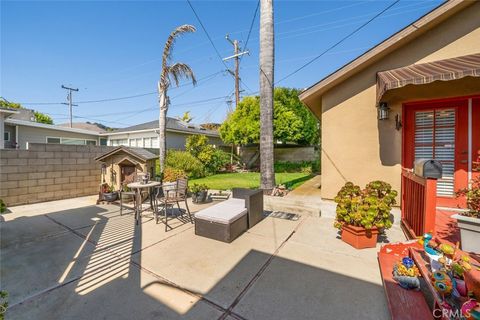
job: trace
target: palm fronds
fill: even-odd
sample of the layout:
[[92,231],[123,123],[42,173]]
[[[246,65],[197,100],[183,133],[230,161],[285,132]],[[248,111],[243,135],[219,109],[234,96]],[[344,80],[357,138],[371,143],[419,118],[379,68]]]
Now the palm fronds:
[[[170,61],[172,56],[173,48],[177,38],[183,34],[188,33],[195,32],[196,28],[192,25],[185,24],[176,28],[174,31],[172,31],[167,40],[164,47],[162,59],[162,72],[160,78],[160,84],[159,86],[163,87],[167,87],[169,84],[168,78],[169,76],[169,69],[172,68],[168,66],[168,61]],[[175,80],[175,81],[178,86],[178,81]],[[189,76],[184,77],[189,79]],[[196,81],[193,82],[196,83]]]
[[196,79],[194,74],[190,66],[186,64],[182,63],[176,63],[169,67],[168,73],[169,75],[173,80],[178,87],[179,83],[179,80],[182,78],[187,79],[191,79],[194,86],[195,85],[197,84]]

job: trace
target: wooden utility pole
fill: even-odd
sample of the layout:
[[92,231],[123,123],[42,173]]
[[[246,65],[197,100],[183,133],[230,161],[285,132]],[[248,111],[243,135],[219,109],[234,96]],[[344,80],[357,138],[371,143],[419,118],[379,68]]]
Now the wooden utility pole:
[[239,69],[239,62],[241,56],[245,54],[249,54],[249,51],[240,52],[239,40],[232,40],[230,39],[228,33],[225,38],[228,41],[233,45],[234,49],[234,55],[224,58],[223,61],[226,61],[230,59],[235,59],[235,68],[233,72],[230,70],[226,70],[234,76],[235,82],[235,107],[238,107],[238,105],[240,101],[240,89],[239,82],[240,84]]
[[72,112],[72,107],[75,106],[79,106],[75,104],[73,104],[72,97],[72,91],[74,91],[78,92],[80,90],[77,88],[72,88],[62,85],[61,87],[69,91],[68,93],[67,100],[68,102],[62,104],[69,105],[70,119],[70,125],[71,129],[73,126],[73,122],[72,117],[73,119]]

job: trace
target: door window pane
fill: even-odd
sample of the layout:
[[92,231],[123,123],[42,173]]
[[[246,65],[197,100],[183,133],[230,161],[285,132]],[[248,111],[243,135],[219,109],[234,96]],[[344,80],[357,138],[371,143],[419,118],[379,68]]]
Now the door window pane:
[[439,109],[441,110],[421,111],[415,113],[415,160],[424,159],[434,159],[438,161],[442,164],[443,170],[442,178],[437,181],[437,195],[450,197],[454,196],[455,149],[455,109]]

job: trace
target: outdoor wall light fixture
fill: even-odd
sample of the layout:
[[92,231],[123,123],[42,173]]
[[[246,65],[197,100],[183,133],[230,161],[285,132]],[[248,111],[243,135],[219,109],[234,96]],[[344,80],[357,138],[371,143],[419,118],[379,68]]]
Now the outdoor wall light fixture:
[[377,119],[380,120],[388,120],[389,116],[389,112],[390,108],[389,108],[387,103],[385,102],[380,102],[378,106],[377,107]]
[[399,114],[396,114],[395,119],[395,127],[397,131],[401,130],[402,126],[402,123],[401,118]]

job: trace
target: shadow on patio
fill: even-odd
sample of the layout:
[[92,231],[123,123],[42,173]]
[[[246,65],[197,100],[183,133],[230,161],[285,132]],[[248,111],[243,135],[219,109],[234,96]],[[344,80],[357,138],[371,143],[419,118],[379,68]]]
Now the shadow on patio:
[[[59,211],[45,215],[19,218],[2,223],[2,241],[6,232],[9,239],[21,234],[26,226],[42,225],[42,232],[36,232],[28,242],[7,244],[2,251],[2,288],[10,292],[10,307],[7,313],[8,319],[200,319],[233,318],[242,319],[290,319],[300,317],[306,319],[330,318],[349,319],[353,316],[381,320],[386,316],[382,289],[380,285],[278,255],[283,243],[275,243],[275,251],[266,252],[246,247],[242,253],[224,261],[213,253],[239,249],[241,238],[230,245],[194,236],[192,225],[180,223],[175,230],[164,233],[163,228],[146,217],[139,226],[135,226],[133,215],[119,216],[115,207],[92,206],[78,209]],[[178,270],[187,281],[182,284],[173,277],[162,276],[163,268],[158,269],[152,255],[169,268]],[[205,277],[212,276],[205,271],[210,269],[216,280],[204,290],[195,285]],[[197,257],[205,257],[186,267],[185,252],[201,252]],[[244,234],[243,238],[250,237],[255,241],[268,241],[266,235]],[[178,252],[178,260],[165,252],[166,247],[171,253]],[[203,254],[202,249],[214,255]],[[335,263],[329,269],[336,270]]]

